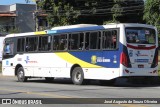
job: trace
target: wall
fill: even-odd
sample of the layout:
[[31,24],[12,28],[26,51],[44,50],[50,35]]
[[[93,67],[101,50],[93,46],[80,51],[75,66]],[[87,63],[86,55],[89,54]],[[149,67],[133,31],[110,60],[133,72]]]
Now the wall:
[[2,61],[2,57],[3,45],[3,41],[5,37],[0,37],[0,63]]
[[16,20],[16,26],[19,27],[21,33],[22,32],[31,32],[35,31],[35,21],[33,17],[33,13],[36,9],[36,5],[34,4],[16,4],[16,9],[18,17],[17,15]]

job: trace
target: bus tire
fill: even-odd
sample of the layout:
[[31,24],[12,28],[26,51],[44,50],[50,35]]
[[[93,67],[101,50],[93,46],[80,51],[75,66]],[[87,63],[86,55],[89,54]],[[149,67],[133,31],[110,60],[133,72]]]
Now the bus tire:
[[54,77],[45,77],[46,82],[52,82],[54,79]]
[[84,75],[83,71],[81,67],[75,67],[73,70],[71,78],[73,83],[76,85],[80,85],[84,84],[85,80],[84,82]]
[[18,68],[17,73],[18,82],[26,82],[27,81],[27,77],[25,77],[25,75],[23,67],[19,67],[21,68]]

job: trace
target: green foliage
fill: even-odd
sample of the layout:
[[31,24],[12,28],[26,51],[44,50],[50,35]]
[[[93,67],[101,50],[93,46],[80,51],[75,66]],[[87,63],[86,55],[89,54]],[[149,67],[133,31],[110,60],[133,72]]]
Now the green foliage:
[[[79,14],[79,11],[75,11],[73,8],[73,6],[70,6],[70,4],[63,1],[64,0],[59,0],[59,2],[55,2],[54,0],[49,0],[47,3],[47,0],[43,0],[45,1],[39,3],[38,6],[45,9],[47,14],[48,14],[47,19],[50,26],[50,27],[59,26],[74,24],[76,23],[76,20]],[[47,11],[48,10],[50,11]]]
[[104,26],[105,24],[114,23],[121,23],[119,21],[115,20],[111,20],[109,21],[105,21],[103,22]]
[[46,12],[48,15],[47,19],[49,23],[50,27],[57,26],[74,24],[79,23],[97,24],[101,24],[111,22],[119,22],[126,23],[130,22],[135,23],[133,22],[140,23],[142,22],[143,10],[143,0],[98,0],[39,0],[39,1],[35,3],[38,3],[38,11]]
[[20,33],[20,32],[19,28],[11,28],[10,30],[9,28],[9,33]]
[[19,33],[20,32],[19,28],[9,28],[9,32],[8,30],[3,27],[5,26],[0,26],[0,32],[3,33]]
[[123,1],[124,3],[124,0],[114,0],[114,4],[115,3],[112,8],[111,11],[113,14],[112,13],[112,18],[113,22],[118,22],[118,17],[123,16],[122,11],[123,13],[123,9],[121,5]]
[[160,32],[160,0],[146,0],[145,3],[144,14],[143,18],[146,22],[146,23],[156,26],[159,32]]

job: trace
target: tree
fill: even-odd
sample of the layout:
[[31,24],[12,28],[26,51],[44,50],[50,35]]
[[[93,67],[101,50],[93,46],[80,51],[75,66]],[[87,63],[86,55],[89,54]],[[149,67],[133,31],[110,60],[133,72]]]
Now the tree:
[[118,22],[118,17],[119,17],[123,16],[122,11],[123,13],[123,9],[121,5],[124,1],[125,0],[114,0],[114,4],[115,3],[111,9],[111,10],[113,13],[112,17],[113,17],[112,21],[113,19],[113,22]]
[[43,0],[43,2],[39,2],[38,5],[38,7],[44,9],[45,11],[48,15],[47,19],[49,24],[51,27],[58,26],[66,25],[75,24],[76,22],[76,20],[79,14],[79,12],[74,10],[73,7],[74,6],[72,6],[67,2],[63,0],[57,0],[59,1],[53,0]]
[[20,33],[20,29],[16,27],[14,28],[9,29],[9,31],[7,32],[12,33]]
[[104,21],[104,23],[102,24],[113,23],[120,22],[118,18],[124,15],[122,14],[123,10],[123,9],[121,5],[122,4],[124,3],[124,0],[114,0],[114,4],[115,3],[111,9],[112,15],[112,20],[108,21]]
[[144,1],[142,0],[39,0],[38,4],[38,8],[45,10],[48,15],[47,19],[50,24],[50,26],[64,25],[80,23],[93,24],[98,24],[100,25],[107,21],[112,22],[116,22],[129,23],[127,22],[136,23],[142,23],[143,18],[143,13]]
[[146,23],[156,26],[159,32],[160,32],[160,0],[146,0],[145,3],[144,14],[143,18],[146,22]]

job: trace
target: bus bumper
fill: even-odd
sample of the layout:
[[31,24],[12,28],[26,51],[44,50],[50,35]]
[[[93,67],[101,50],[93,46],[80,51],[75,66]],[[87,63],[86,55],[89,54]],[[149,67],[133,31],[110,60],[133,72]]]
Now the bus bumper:
[[124,68],[122,71],[122,75],[120,76],[158,76],[158,69],[156,68]]

